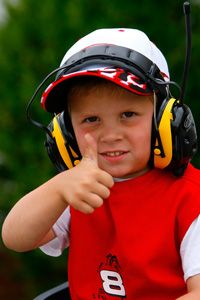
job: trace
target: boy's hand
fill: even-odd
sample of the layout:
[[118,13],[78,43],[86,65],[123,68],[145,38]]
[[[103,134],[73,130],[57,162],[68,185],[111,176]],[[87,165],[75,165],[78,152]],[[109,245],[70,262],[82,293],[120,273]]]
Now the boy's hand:
[[85,139],[86,145],[85,152],[81,161],[77,166],[65,172],[61,173],[59,177],[62,182],[61,187],[63,190],[62,195],[67,203],[76,209],[84,213],[92,213],[95,209],[99,207],[103,204],[103,200],[109,197],[110,193],[110,189],[114,183],[112,176],[98,167],[98,161],[97,146],[95,141],[90,134],[86,134]]

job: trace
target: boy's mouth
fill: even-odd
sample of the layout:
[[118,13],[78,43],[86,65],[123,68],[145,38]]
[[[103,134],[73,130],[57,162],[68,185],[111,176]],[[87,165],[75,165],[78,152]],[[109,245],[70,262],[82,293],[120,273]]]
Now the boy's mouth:
[[125,152],[121,151],[114,151],[112,152],[107,152],[102,155],[104,155],[112,157],[119,156],[123,154]]
[[102,156],[107,157],[113,158],[116,157],[120,157],[127,153],[127,151],[107,151],[109,152],[105,152],[101,153]]

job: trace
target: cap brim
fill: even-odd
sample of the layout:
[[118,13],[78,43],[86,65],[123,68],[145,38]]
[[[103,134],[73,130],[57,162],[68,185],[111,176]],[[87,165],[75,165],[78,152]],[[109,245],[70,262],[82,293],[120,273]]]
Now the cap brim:
[[93,76],[103,78],[112,82],[138,95],[148,96],[152,94],[152,90],[150,88],[147,83],[137,76],[126,70],[119,68],[110,67],[106,66],[106,67],[97,68],[93,67],[86,70],[81,70],[68,74],[63,75],[57,80],[50,84],[44,92],[41,99],[41,104],[44,109],[49,112],[59,113],[64,110],[66,106],[67,92],[72,79],[83,76]]

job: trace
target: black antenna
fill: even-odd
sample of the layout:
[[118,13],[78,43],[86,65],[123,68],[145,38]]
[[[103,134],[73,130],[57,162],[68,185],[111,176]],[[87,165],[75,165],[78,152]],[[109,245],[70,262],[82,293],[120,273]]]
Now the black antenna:
[[185,94],[186,84],[188,76],[189,70],[190,61],[191,53],[191,48],[192,42],[191,44],[192,37],[190,19],[190,3],[188,2],[184,2],[183,7],[183,9],[185,17],[186,36],[186,47],[185,60],[183,76],[181,88],[180,101],[180,103],[183,103],[183,101]]

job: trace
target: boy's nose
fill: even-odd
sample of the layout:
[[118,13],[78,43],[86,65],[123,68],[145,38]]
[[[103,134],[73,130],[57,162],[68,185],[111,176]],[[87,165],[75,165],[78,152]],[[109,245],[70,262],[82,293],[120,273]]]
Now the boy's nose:
[[104,126],[104,128],[102,130],[100,137],[101,142],[108,143],[112,142],[119,141],[122,139],[122,132],[118,126],[113,124],[108,125],[110,126]]

